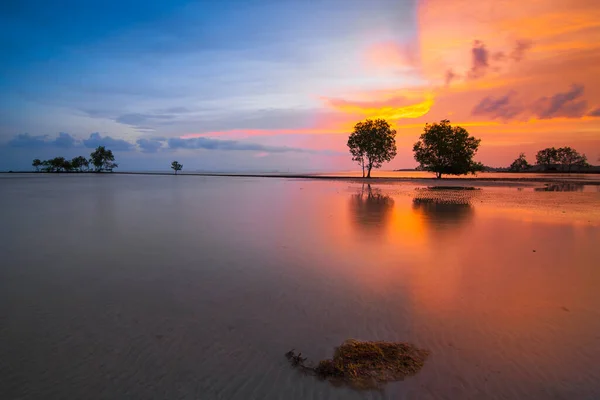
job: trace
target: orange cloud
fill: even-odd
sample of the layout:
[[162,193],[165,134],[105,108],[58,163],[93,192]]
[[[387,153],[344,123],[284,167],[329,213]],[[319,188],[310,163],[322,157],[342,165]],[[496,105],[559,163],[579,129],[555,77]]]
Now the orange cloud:
[[424,93],[424,98],[420,101],[416,103],[412,100],[405,97],[399,97],[374,101],[350,101],[338,99],[326,99],[326,103],[334,109],[344,113],[359,116],[366,118],[382,118],[393,122],[401,119],[422,117],[428,113],[433,105],[434,101],[434,96],[432,92]]

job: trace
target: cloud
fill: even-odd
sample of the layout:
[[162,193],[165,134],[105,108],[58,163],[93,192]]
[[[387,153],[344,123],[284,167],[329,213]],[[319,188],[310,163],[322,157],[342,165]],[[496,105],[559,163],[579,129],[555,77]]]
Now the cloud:
[[600,107],[596,108],[596,109],[591,111],[588,115],[591,116],[596,117],[600,117]]
[[458,76],[452,69],[448,69],[446,72],[445,77],[445,83],[447,87],[454,79],[458,77]]
[[33,148],[39,148],[48,146],[49,142],[45,139],[49,136],[48,135],[36,136],[32,136],[26,133],[24,134],[18,134],[12,139],[8,142],[8,146],[12,147]]
[[298,152],[309,153],[323,153],[323,151],[319,151],[307,149],[282,146],[272,146],[233,140],[224,140],[201,137],[186,139],[178,138],[172,138],[167,141],[169,148],[174,149],[204,149],[211,150],[234,151],[253,151],[273,153]]
[[84,146],[88,148],[95,148],[99,146],[105,146],[111,150],[120,151],[129,151],[134,149],[134,145],[126,140],[118,139],[113,138],[109,136],[102,137],[99,133],[91,133],[89,139],[84,139],[83,142]]
[[168,120],[176,118],[172,115],[164,114],[154,114],[132,113],[119,115],[115,120],[116,122],[124,124],[137,126],[148,122],[152,120]]
[[492,55],[492,59],[495,61],[503,61],[506,59],[506,55],[504,52],[500,51],[498,52],[497,52]]
[[523,108],[511,103],[516,92],[510,92],[504,96],[496,98],[489,96],[481,100],[473,109],[471,113],[472,115],[481,116],[487,116],[494,119],[498,118],[507,120],[513,118],[523,111]]
[[62,132],[59,135],[53,142],[54,145],[61,148],[71,148],[76,146],[77,142],[75,138],[69,134]]
[[[573,84],[569,90],[565,92],[560,92],[550,96],[545,96],[531,103],[523,105],[514,103],[516,92],[512,91],[503,96],[495,98],[490,96],[484,98],[473,108],[471,114],[478,116],[486,116],[495,119],[497,118],[506,120],[511,119],[521,114],[529,116],[534,116],[541,119],[561,118],[579,118],[585,116],[588,109],[588,105],[586,100],[581,99],[584,92],[584,85]],[[600,108],[587,114],[591,116],[600,115]]]
[[523,39],[519,40],[517,40],[516,43],[515,47],[511,53],[510,55],[511,59],[517,62],[521,61],[524,57],[525,53],[532,47],[533,43],[531,40]]
[[327,105],[336,110],[347,114],[360,115],[366,118],[381,118],[393,121],[405,118],[418,118],[428,113],[433,105],[434,101],[434,95],[429,92],[419,93],[418,99],[406,97],[398,96],[376,101],[352,101],[340,99],[331,99],[325,98]]
[[42,148],[49,147],[70,148],[77,147],[77,140],[72,136],[70,134],[61,132],[58,137],[53,140],[48,140],[49,135],[44,135],[32,136],[27,133],[23,134],[19,134],[12,138],[7,144],[9,147],[22,148]]
[[476,40],[473,44],[471,52],[472,56],[472,66],[469,72],[468,76],[473,79],[482,77],[485,75],[486,71],[489,66],[489,52],[486,48],[483,42]]
[[142,152],[149,153],[154,153],[158,151],[158,150],[162,148],[162,145],[165,140],[165,139],[158,140],[156,139],[149,139],[141,138],[143,139],[138,139],[136,143],[138,145]]
[[587,101],[581,99],[584,92],[584,86],[579,84],[573,84],[569,90],[565,92],[557,93],[550,97],[545,96],[537,100],[532,106],[532,110],[535,115],[542,119],[548,119],[558,117],[576,118],[584,116],[588,108]]

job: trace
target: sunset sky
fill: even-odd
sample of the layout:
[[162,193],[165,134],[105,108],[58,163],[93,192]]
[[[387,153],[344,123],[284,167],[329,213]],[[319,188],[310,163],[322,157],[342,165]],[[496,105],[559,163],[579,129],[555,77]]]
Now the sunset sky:
[[0,65],[0,169],[29,169],[32,158],[87,155],[99,144],[113,149],[121,170],[166,170],[174,158],[184,164],[184,170],[237,171],[327,171],[355,169],[345,143],[354,123],[366,118],[385,118],[397,128],[398,155],[385,169],[415,167],[411,148],[427,122],[449,119],[483,140],[477,158],[487,165],[506,166],[523,151],[532,163],[536,151],[547,146],[571,146],[586,154],[591,163],[600,165],[600,10],[597,0],[230,0],[219,1],[63,0],[52,1],[25,0],[0,3],[0,45],[3,55]]

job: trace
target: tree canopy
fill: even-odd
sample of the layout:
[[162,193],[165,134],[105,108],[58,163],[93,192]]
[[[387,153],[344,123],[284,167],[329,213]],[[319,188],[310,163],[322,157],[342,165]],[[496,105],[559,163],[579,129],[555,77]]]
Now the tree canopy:
[[589,165],[586,156],[567,146],[559,148],[552,147],[541,150],[536,154],[536,163],[547,170],[560,168],[564,171],[570,172],[573,166],[582,167],[586,167]]
[[181,164],[177,161],[173,161],[171,164],[171,170],[172,168],[175,172],[176,175],[178,171],[182,170],[183,166],[182,164]]
[[81,156],[77,156],[71,160],[71,164],[72,168],[82,172],[85,167],[86,170],[89,169],[89,162],[85,157]]
[[362,168],[363,176],[365,178],[365,167],[367,170],[367,178],[371,178],[371,172],[372,168],[380,168],[383,163],[391,161],[396,155],[395,130],[391,128],[388,122],[382,119],[368,120],[355,124],[354,130],[349,137],[347,142],[353,161],[357,161]]
[[509,171],[514,172],[520,172],[525,171],[531,168],[531,166],[526,159],[526,157],[524,153],[520,153],[519,157],[510,165],[509,170]]
[[95,151],[90,154],[91,158],[90,160],[95,169],[96,172],[111,171],[119,166],[114,162],[115,158],[111,150],[107,150],[104,146],[98,146]]
[[437,178],[442,178],[443,174],[458,175],[462,175],[470,173],[475,173],[483,170],[483,166],[480,162],[475,162],[473,158],[477,151],[481,140],[469,135],[465,129],[459,126],[452,126],[449,120],[443,120],[439,123],[427,124],[418,142],[414,144],[413,148],[415,160],[420,164],[419,169],[427,171],[434,172]]

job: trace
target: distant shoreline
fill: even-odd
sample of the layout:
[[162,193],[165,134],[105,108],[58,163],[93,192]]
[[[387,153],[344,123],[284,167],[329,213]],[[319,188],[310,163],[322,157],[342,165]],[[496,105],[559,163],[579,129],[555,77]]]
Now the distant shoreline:
[[[600,186],[600,180],[571,179],[563,177],[553,176],[557,173],[549,173],[547,177],[508,177],[512,173],[507,173],[505,177],[500,178],[496,177],[465,177],[461,178],[445,177],[441,179],[421,177],[377,177],[367,178],[348,176],[322,175],[312,174],[285,174],[281,173],[273,174],[262,174],[258,173],[252,174],[230,173],[191,173],[180,173],[176,176],[224,177],[241,178],[268,178],[342,181],[364,183],[425,183],[429,184],[434,183],[441,186],[445,186],[450,183],[454,185],[461,182],[471,184],[478,183],[488,184],[492,183],[509,185],[546,184],[567,184]],[[52,172],[18,171],[2,172],[8,174],[71,175],[86,174],[98,174],[95,172],[62,172],[58,173]],[[173,172],[128,172],[121,171],[117,172],[105,172],[99,174],[106,175],[136,175],[175,176]]]

